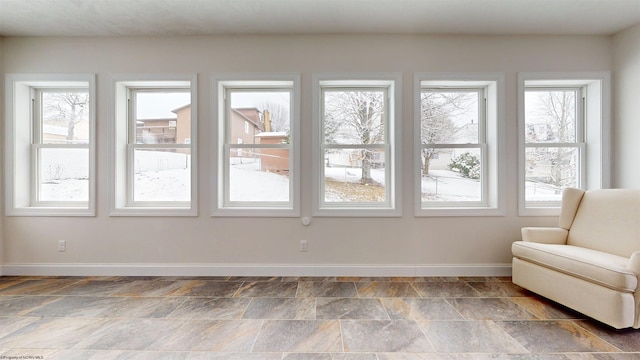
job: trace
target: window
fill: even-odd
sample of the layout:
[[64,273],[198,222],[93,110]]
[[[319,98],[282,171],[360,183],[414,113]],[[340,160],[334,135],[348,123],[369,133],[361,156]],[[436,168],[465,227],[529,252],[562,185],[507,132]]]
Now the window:
[[401,113],[401,74],[384,75],[314,75],[314,214],[318,216],[401,216],[400,193],[400,172],[396,167],[400,165]]
[[503,182],[503,135],[502,105],[503,91],[503,76],[499,74],[468,74],[418,73],[415,77],[415,109],[414,136],[416,160],[415,170],[416,216],[431,216],[500,215],[504,213],[499,183]]
[[299,216],[299,171],[298,167],[299,147],[299,75],[240,74],[214,75],[213,88],[218,140],[216,151],[217,172],[212,214],[216,216]]
[[113,215],[156,215],[185,216],[196,215],[195,156],[196,123],[195,98],[195,77],[186,76],[182,79],[162,80],[114,80],[115,110],[115,133],[114,145],[115,163]]
[[567,187],[575,187],[585,189],[607,187],[609,182],[608,173],[608,107],[608,73],[568,74],[552,74],[524,73],[519,75],[520,136],[520,213],[524,215],[557,215],[560,209],[562,190]]
[[7,215],[62,216],[91,216],[95,214],[95,75],[20,75],[8,74],[7,79],[7,108],[8,112],[6,133],[7,155],[6,169],[7,197]]

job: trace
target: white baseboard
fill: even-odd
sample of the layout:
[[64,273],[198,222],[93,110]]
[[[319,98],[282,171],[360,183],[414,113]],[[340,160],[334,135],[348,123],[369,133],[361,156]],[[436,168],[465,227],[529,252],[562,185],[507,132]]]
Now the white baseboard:
[[469,264],[465,265],[453,264],[421,265],[343,265],[321,264],[308,265],[292,264],[6,264],[0,267],[0,276],[153,276],[343,276],[378,277],[481,276],[511,276],[511,263],[503,264]]

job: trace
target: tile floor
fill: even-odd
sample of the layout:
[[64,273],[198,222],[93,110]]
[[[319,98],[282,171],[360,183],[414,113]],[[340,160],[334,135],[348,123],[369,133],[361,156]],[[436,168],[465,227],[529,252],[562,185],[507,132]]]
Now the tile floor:
[[506,278],[387,278],[145,277],[0,277],[0,359],[125,359],[326,360],[511,359],[578,360],[601,359],[640,359],[640,330],[615,330],[515,286]]

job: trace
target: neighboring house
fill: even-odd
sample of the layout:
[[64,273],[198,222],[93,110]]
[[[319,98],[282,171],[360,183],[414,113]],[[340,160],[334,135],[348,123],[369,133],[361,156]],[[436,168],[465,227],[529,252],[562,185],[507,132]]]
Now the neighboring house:
[[68,134],[68,128],[63,126],[43,125],[42,132],[43,140],[47,142],[66,143]]
[[136,142],[144,144],[187,144],[191,142],[190,115],[190,104],[189,104],[171,111],[177,114],[175,118],[147,119],[137,119],[136,138]]
[[[256,136],[265,130],[264,121],[259,110],[254,107],[250,108],[231,108],[231,137],[229,142],[235,144],[257,144]],[[232,152],[231,156],[246,157],[251,157],[257,155],[248,149],[236,149],[235,153]]]
[[[275,172],[284,172],[289,170],[289,150],[280,148],[266,149],[260,149],[260,162],[261,170]],[[262,132],[256,136],[256,143],[261,144],[280,144],[287,141],[287,132]]]

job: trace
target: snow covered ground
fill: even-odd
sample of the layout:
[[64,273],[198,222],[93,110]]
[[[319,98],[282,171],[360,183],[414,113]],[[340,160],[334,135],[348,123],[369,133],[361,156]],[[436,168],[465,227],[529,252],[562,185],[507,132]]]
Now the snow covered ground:
[[[190,170],[184,166],[188,163],[187,154],[169,153],[140,152],[136,157],[136,165],[137,171],[134,182],[134,195],[136,201],[190,201]],[[289,201],[289,175],[260,171],[258,160],[246,158],[241,159],[233,158],[230,175],[230,200],[235,201]],[[429,176],[422,176],[422,201],[480,201],[481,181],[461,177],[457,172],[446,170],[432,170]],[[57,179],[44,182],[41,186],[41,201],[88,201],[88,181],[84,179]],[[560,200],[561,194],[554,188],[546,184],[527,183],[527,201]],[[361,176],[361,169],[357,168],[325,167],[325,177],[336,181],[358,183]],[[371,169],[373,179],[384,186],[385,182],[385,168]],[[327,201],[341,201],[333,197]]]

